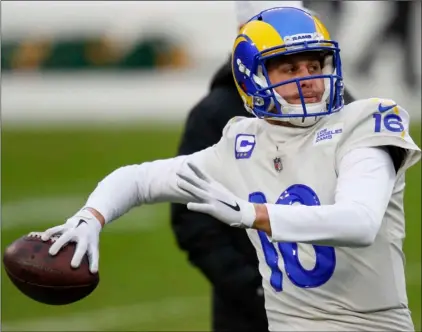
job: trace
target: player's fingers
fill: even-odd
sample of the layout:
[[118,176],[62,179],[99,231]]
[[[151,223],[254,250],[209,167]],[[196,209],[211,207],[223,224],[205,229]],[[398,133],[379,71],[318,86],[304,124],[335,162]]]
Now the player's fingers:
[[212,207],[210,205],[201,203],[195,203],[191,202],[187,204],[187,206],[188,210],[208,214],[212,211]]
[[49,250],[49,254],[54,256],[55,255],[57,254],[62,247],[70,241],[73,235],[73,231],[69,231],[65,232],[52,244]]
[[198,177],[206,182],[210,183],[210,178],[197,167],[197,166],[190,162],[187,162],[188,165],[191,169]]
[[83,238],[80,238],[76,245],[76,248],[73,256],[71,262],[71,267],[76,268],[78,268],[79,267],[82,260],[87,251],[88,247],[88,242],[86,238],[82,237]]
[[187,191],[182,188],[179,188],[183,191],[183,193],[184,191],[189,198],[188,199],[189,201],[200,202],[204,202],[204,199],[203,199],[199,197],[198,197],[191,192]]
[[208,187],[207,183],[205,181],[194,175],[189,175],[181,173],[176,175],[178,176],[178,177],[191,184],[196,187],[201,189],[204,190]]
[[178,187],[186,192],[190,195],[194,196],[195,197],[199,200],[201,201],[205,200],[208,196],[207,192],[204,190],[191,183],[188,178],[183,175],[178,175],[179,178],[177,182]]
[[48,229],[42,233],[41,237],[42,241],[46,241],[50,239],[53,236],[58,233],[62,232],[65,228],[65,226],[64,225],[60,225]]
[[89,268],[91,273],[96,273],[98,272],[99,260],[99,252],[98,245],[94,244],[90,244],[88,250]]

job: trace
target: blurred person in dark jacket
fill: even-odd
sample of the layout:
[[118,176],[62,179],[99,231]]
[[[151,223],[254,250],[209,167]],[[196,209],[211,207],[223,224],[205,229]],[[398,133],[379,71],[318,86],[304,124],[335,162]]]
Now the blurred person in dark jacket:
[[382,45],[394,39],[398,45],[403,57],[402,66],[403,80],[409,89],[416,91],[418,88],[417,76],[414,70],[416,62],[417,46],[413,41],[412,20],[413,13],[417,8],[417,3],[413,1],[392,1],[394,2],[385,3],[392,7],[393,14],[389,19],[385,21],[383,26],[375,36],[368,42],[367,46],[361,49],[366,50],[361,53],[358,64],[356,69],[359,74],[369,77],[377,55],[382,51]]
[[[187,252],[189,261],[202,272],[212,285],[212,331],[268,331],[268,324],[265,310],[261,276],[258,269],[258,262],[255,250],[244,230],[227,226],[210,216],[188,210],[185,204],[171,204],[171,221],[173,230],[180,248]],[[253,117],[245,109],[242,101],[236,89],[229,58],[225,64],[217,71],[211,81],[210,88],[208,95],[198,102],[189,113],[178,151],[178,155],[187,155],[204,149],[215,144],[220,140],[223,128],[232,117],[239,116]],[[236,6],[236,11],[239,28],[251,17],[263,10],[274,7],[289,6],[303,8],[302,1],[237,1]],[[345,103],[350,103],[353,99],[346,90],[345,95]]]

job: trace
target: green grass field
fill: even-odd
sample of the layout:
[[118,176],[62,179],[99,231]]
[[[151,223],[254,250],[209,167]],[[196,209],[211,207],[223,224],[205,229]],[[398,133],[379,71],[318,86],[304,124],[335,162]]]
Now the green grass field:
[[[4,331],[71,331],[106,330],[111,331],[210,330],[210,320],[209,285],[199,272],[189,265],[185,256],[177,247],[169,226],[168,203],[133,210],[117,222],[108,226],[101,237],[100,273],[101,281],[98,288],[91,296],[75,304],[61,307],[45,306],[27,298],[14,288],[2,269],[2,327]],[[60,223],[73,214],[84,202],[99,180],[119,166],[174,156],[182,128],[145,127],[78,129],[14,129],[2,128],[1,178],[2,182],[2,250],[15,239],[30,231],[43,230],[48,227]],[[417,331],[421,325],[421,264],[421,192],[420,163],[408,173],[406,192],[407,238],[405,244],[407,259],[407,278],[409,301]],[[412,134],[420,145],[420,128],[413,128]]]

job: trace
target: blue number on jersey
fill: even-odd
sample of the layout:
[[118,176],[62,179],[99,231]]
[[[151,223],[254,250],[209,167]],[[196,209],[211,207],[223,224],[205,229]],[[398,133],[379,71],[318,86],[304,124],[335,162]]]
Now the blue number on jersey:
[[[330,279],[334,272],[336,264],[336,260],[335,251],[333,247],[313,245],[316,256],[316,262],[314,268],[310,270],[305,269],[300,263],[298,255],[298,247],[297,243],[278,243],[278,247],[283,258],[284,262],[285,272],[292,283],[301,288],[314,288],[322,285]],[[303,205],[312,206],[320,205],[320,201],[316,194],[310,187],[300,184],[289,186],[281,195],[275,204],[291,205],[298,202]],[[276,292],[283,291],[282,282],[283,275],[278,265],[279,257],[276,248],[268,239],[267,235],[262,231],[258,231],[259,237],[261,241],[265,259],[271,271],[270,283]],[[265,195],[261,192],[256,192],[249,195],[249,201],[253,203],[267,203]]]
[[375,120],[375,125],[374,132],[381,132],[382,123],[388,131],[395,132],[403,132],[404,130],[404,125],[402,124],[402,120],[400,116],[396,114],[389,114],[382,118],[382,114],[378,113],[373,114],[373,116]]

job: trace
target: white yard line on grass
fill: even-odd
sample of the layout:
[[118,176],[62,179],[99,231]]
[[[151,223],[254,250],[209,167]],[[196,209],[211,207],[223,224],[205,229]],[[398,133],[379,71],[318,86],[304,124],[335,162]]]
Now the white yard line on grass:
[[[58,224],[63,222],[80,208],[86,202],[86,196],[80,196],[67,196],[29,198],[16,201],[7,202],[2,205],[1,218],[2,229],[6,230],[25,225],[33,224],[36,229],[45,225]],[[138,231],[154,229],[160,227],[165,223],[167,224],[168,220],[160,220],[157,224],[158,210],[163,206],[146,205],[135,209],[122,217],[122,220],[117,223],[113,223],[106,229],[109,231]]]
[[[50,317],[25,321],[13,322],[2,322],[2,331],[92,331],[115,330],[138,326],[139,330],[142,330],[142,324],[157,322],[157,328],[161,323],[174,319],[186,317],[186,318],[193,317],[197,314],[202,311],[208,300],[208,297],[188,297],[186,298],[175,298],[163,299],[151,302],[146,302],[134,305],[114,307],[95,310],[89,310],[82,312],[62,316]],[[171,329],[171,326],[166,327]]]

